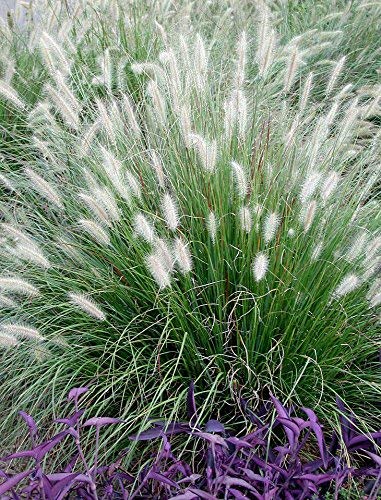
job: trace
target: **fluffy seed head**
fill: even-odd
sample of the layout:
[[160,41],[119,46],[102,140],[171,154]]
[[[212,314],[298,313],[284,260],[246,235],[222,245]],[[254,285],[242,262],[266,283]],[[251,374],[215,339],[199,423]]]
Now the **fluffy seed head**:
[[311,200],[306,206],[304,206],[302,211],[303,215],[303,219],[304,229],[306,233],[310,228],[314,219],[317,207],[317,204],[315,200]]
[[345,276],[341,282],[334,291],[332,295],[333,297],[337,299],[341,297],[346,295],[354,290],[361,284],[360,280],[356,275],[352,274],[347,274],[349,275]]
[[255,258],[253,264],[253,270],[255,281],[259,282],[263,279],[267,272],[269,263],[268,258],[264,253],[259,253]]
[[370,297],[370,307],[375,307],[381,304],[381,292],[377,292],[379,293],[376,293]]
[[192,270],[192,259],[191,254],[189,250],[188,245],[181,237],[175,239],[173,247],[175,261],[181,272],[181,273],[186,274]]
[[48,182],[30,168],[28,166],[25,170],[26,175],[28,176],[31,182],[33,188],[42,196],[49,201],[50,201],[59,208],[62,209],[63,205],[59,196],[55,188],[52,187]]
[[25,108],[25,104],[22,101],[18,94],[8,83],[3,80],[0,80],[0,96],[1,96],[11,103],[16,107],[22,110]]
[[155,171],[158,182],[160,187],[163,188],[165,187],[165,176],[161,160],[159,156],[155,151],[151,151],[151,163],[154,171]]
[[37,288],[26,281],[22,279],[9,277],[0,277],[0,288],[1,290],[13,292],[33,297],[38,296],[39,292]]
[[170,230],[174,231],[178,227],[179,223],[179,218],[178,211],[176,203],[169,193],[165,193],[162,200],[162,211],[167,225]]
[[17,345],[19,343],[18,342],[17,338],[12,335],[6,334],[8,333],[2,332],[0,330],[0,346],[3,347],[12,347]]
[[191,134],[189,138],[190,143],[194,145],[196,148],[202,164],[203,168],[208,172],[213,172],[216,163],[217,155],[217,145],[216,141],[207,142],[204,138],[197,134]]
[[280,218],[278,214],[274,212],[272,212],[267,215],[264,222],[263,229],[263,237],[266,244],[270,242],[275,236],[279,226],[280,222]]
[[218,225],[218,221],[214,212],[210,212],[207,217],[207,228],[211,239],[213,244],[215,243],[216,239]]
[[106,246],[110,245],[110,239],[107,233],[99,224],[94,221],[86,219],[80,219],[78,222],[79,226],[85,230],[94,240],[101,244]]
[[70,302],[89,315],[100,321],[105,321],[106,317],[105,313],[95,304],[93,300],[86,296],[85,294],[79,293],[70,292],[68,295]]
[[252,227],[252,216],[250,208],[247,206],[245,206],[240,208],[239,215],[240,223],[242,230],[248,233],[251,231]]
[[174,263],[174,258],[172,250],[168,242],[161,238],[156,238],[154,242],[155,255],[156,255],[164,268],[169,274],[173,271]]
[[154,229],[152,225],[143,214],[140,213],[135,216],[134,222],[134,226],[136,233],[149,243],[153,242],[155,237],[155,233]]
[[311,260],[314,261],[316,261],[319,257],[323,249],[323,243],[321,242],[319,242],[315,247],[312,252],[311,256]]
[[0,294],[0,307],[13,308],[18,306],[18,304],[12,299],[2,294]]
[[39,248],[34,244],[33,245],[22,243],[18,243],[12,252],[16,257],[22,260],[28,261],[37,265],[45,269],[52,267],[50,263]]
[[237,190],[237,192],[240,198],[244,198],[246,195],[248,190],[248,186],[245,173],[242,166],[237,163],[238,162],[232,161],[231,163]]
[[328,175],[321,187],[321,198],[322,198],[325,203],[335,190],[338,184],[340,177],[338,173],[333,171],[328,174]]
[[338,61],[334,67],[329,80],[327,86],[326,94],[329,95],[332,91],[339,76],[342,71],[343,68],[345,63],[346,57],[344,56]]
[[301,189],[300,196],[300,200],[303,204],[307,202],[312,197],[316,190],[319,184],[321,177],[321,173],[316,171],[312,171],[307,177],[304,182]]
[[5,324],[1,325],[1,330],[7,334],[19,337],[40,341],[44,340],[44,338],[37,329],[21,324],[15,324],[11,323],[9,324]]
[[147,257],[147,266],[150,272],[161,290],[171,285],[170,275],[165,265],[161,259],[161,255],[155,252]]

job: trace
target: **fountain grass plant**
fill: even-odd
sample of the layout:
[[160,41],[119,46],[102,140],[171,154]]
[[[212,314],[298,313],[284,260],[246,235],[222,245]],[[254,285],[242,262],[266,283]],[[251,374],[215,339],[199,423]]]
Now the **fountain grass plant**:
[[[60,395],[82,382],[92,388],[85,398],[94,411],[118,415],[127,423],[124,436],[143,427],[153,413],[173,420],[192,377],[206,399],[199,415],[207,417],[211,402],[219,400],[218,411],[234,421],[237,413],[229,410],[229,397],[241,393],[254,404],[261,391],[270,390],[283,401],[307,405],[335,425],[338,415],[334,399],[337,395],[360,417],[364,428],[373,426],[374,409],[380,396],[379,372],[381,215],[379,201],[369,199],[378,191],[380,146],[373,120],[379,112],[378,90],[342,87],[346,61],[340,54],[328,65],[315,66],[336,36],[332,31],[285,40],[278,34],[275,14],[264,4],[258,4],[256,29],[225,37],[218,31],[212,38],[201,36],[189,5],[188,23],[179,24],[180,14],[158,9],[156,24],[140,11],[103,10],[85,2],[71,19],[63,12],[44,26],[42,20],[26,25],[18,40],[6,26],[14,44],[27,44],[32,69],[26,80],[9,70],[0,83],[2,125],[8,132],[2,155],[1,293],[2,395],[0,424],[6,449],[18,434],[12,409],[24,409],[43,421],[60,408]],[[121,447],[122,434],[116,441],[109,434],[107,454]],[[22,50],[9,43],[9,54]],[[317,66],[319,91],[314,93]]]

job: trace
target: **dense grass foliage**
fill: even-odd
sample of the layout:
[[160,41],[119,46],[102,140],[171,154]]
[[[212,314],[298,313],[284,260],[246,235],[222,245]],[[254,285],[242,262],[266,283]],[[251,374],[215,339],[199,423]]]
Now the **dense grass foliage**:
[[[205,395],[204,416],[211,400],[227,401],[229,392],[250,397],[269,388],[279,399],[309,405],[335,424],[337,417],[335,398],[338,394],[362,419],[362,426],[374,425],[374,407],[381,393],[379,380],[381,215],[378,197],[380,146],[377,122],[380,113],[379,88],[356,76],[355,60],[349,48],[351,29],[380,8],[357,4],[340,14],[313,12],[323,20],[314,32],[284,28],[285,10],[277,4],[210,3],[207,7],[181,2],[176,10],[166,4],[133,2],[127,11],[115,2],[79,2],[75,11],[40,1],[28,22],[19,28],[15,18],[3,26],[5,54],[0,85],[2,141],[1,307],[2,381],[1,423],[10,447],[17,432],[9,408],[21,407],[41,418],[47,417],[63,391],[80,382],[93,385],[88,401],[94,410],[119,415],[126,421],[126,434],[156,412],[173,419],[179,395],[193,377]],[[220,410],[234,420],[236,411],[226,403]],[[110,453],[119,447],[123,436],[111,441]],[[337,51],[338,30],[341,34],[343,53]]]

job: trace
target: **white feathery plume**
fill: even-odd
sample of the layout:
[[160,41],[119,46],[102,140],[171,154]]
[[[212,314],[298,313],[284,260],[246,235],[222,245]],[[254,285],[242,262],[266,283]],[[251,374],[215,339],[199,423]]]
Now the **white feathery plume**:
[[353,291],[358,287],[361,283],[360,279],[355,275],[353,274],[347,274],[349,275],[345,276],[337,287],[332,294],[333,298],[337,299],[344,296]]
[[133,225],[134,223],[135,232],[146,241],[149,243],[153,243],[155,236],[155,231],[152,225],[143,214],[139,213],[135,215]]
[[139,63],[135,63],[131,64],[131,68],[133,72],[139,75],[145,73],[150,76],[152,77],[152,76],[160,80],[160,81],[164,81],[165,77],[165,73],[164,72],[160,66],[154,63],[148,62],[141,62]]
[[173,231],[178,227],[179,223],[179,218],[178,209],[176,203],[169,193],[165,193],[162,200],[162,211],[167,225],[169,229]]
[[18,243],[14,249],[12,249],[12,253],[18,258],[35,264],[45,269],[52,267],[50,263],[43,254],[41,250],[34,244]]
[[5,347],[12,347],[17,345],[19,343],[18,342],[17,338],[12,335],[8,335],[7,333],[3,332],[0,331],[0,346]]
[[329,173],[321,187],[321,197],[323,201],[323,202],[327,202],[328,198],[332,195],[335,190],[336,189],[340,179],[340,175],[336,172],[334,171],[329,172]]
[[133,107],[130,97],[126,94],[124,94],[123,97],[123,110],[125,113],[128,121],[128,125],[129,125],[132,131],[135,136],[140,136],[141,132],[141,130],[137,121]]
[[299,109],[300,114],[301,112],[302,114],[305,109],[311,92],[312,87],[313,75],[312,71],[308,76],[305,82],[303,89],[302,95],[300,100]]
[[11,103],[16,107],[22,110],[25,108],[25,105],[16,91],[6,82],[2,80],[0,80],[0,96],[4,97],[5,99]]
[[370,307],[372,308],[376,307],[381,304],[381,293],[379,290],[378,292],[374,294],[369,297]]
[[267,214],[263,226],[263,237],[266,244],[268,244],[275,236],[279,226],[280,222],[280,218],[278,214],[274,212]]
[[311,259],[312,261],[316,261],[320,256],[323,249],[323,243],[321,242],[319,242],[314,248],[311,255]]
[[314,194],[320,182],[322,175],[319,171],[311,171],[305,180],[303,184],[299,195],[301,203],[306,203]]
[[0,173],[0,183],[7,189],[12,192],[17,192],[17,190],[13,183],[9,180],[9,178],[5,176],[6,175]]
[[300,62],[300,56],[298,48],[295,46],[293,49],[291,54],[287,62],[286,70],[285,74],[284,87],[283,91],[286,93],[289,92],[294,81],[296,73],[298,69]]
[[169,75],[167,75],[167,81],[169,89],[171,94],[173,107],[176,113],[180,110],[180,97],[182,93],[182,89],[181,82],[177,61],[174,53],[172,49],[168,49],[167,51],[159,54],[159,58],[162,63],[168,65],[169,69]]
[[167,241],[161,238],[155,238],[154,245],[155,250],[155,254],[159,259],[165,269],[169,273],[173,271],[174,263],[174,258],[172,250]]
[[38,248],[36,243],[33,240],[33,239],[11,224],[7,223],[1,223],[0,226],[3,231],[13,238],[15,242],[20,242],[26,245],[29,245],[33,247]]
[[363,252],[368,239],[368,234],[364,231],[359,234],[354,240],[352,244],[346,253],[345,258],[350,262],[352,262],[356,260]]
[[206,222],[208,231],[213,244],[215,244],[218,226],[219,222],[214,212],[212,211],[208,214]]
[[171,285],[170,275],[166,268],[164,263],[162,262],[160,252],[159,254],[153,253],[147,257],[147,266],[150,272],[161,290]]
[[265,276],[267,272],[269,264],[269,262],[268,258],[265,254],[261,252],[255,257],[252,268],[253,270],[255,281],[258,282],[262,280]]
[[189,141],[195,146],[197,150],[202,164],[204,169],[208,172],[213,172],[214,170],[217,158],[217,144],[215,140],[210,142],[206,140],[201,136],[197,134],[190,134]]
[[103,222],[109,226],[111,226],[112,222],[107,212],[103,206],[100,206],[94,198],[94,197],[89,194],[83,193],[79,193],[78,196],[87,206],[93,214],[99,221]]
[[179,111],[179,124],[183,138],[186,147],[190,147],[191,145],[189,139],[192,133],[191,120],[190,112],[188,106],[182,106]]
[[247,55],[247,37],[246,32],[242,32],[237,45],[237,67],[235,77],[235,84],[237,88],[241,88],[244,84],[245,80],[246,69]]
[[0,277],[0,290],[18,293],[33,297],[39,295],[39,292],[37,288],[26,281],[22,279],[10,277]]
[[60,197],[55,189],[44,179],[33,170],[29,167],[25,168],[25,173],[29,178],[33,188],[42,196],[49,201],[50,201],[59,208],[62,209],[63,207]]
[[335,100],[337,101],[341,101],[349,92],[353,88],[353,84],[349,83],[340,90],[334,97]]
[[18,306],[17,302],[10,298],[5,295],[1,294],[0,295],[0,306],[2,307],[13,308]]
[[195,82],[198,89],[202,91],[205,86],[208,66],[208,54],[203,40],[199,33],[197,33],[196,38],[194,54],[194,64],[195,70],[194,72]]
[[131,172],[127,170],[127,171],[124,172],[124,176],[129,187],[132,193],[136,198],[140,199],[141,197],[141,190],[139,182],[137,181],[135,177]]
[[78,222],[79,226],[83,229],[95,240],[99,243],[106,246],[110,245],[110,240],[109,236],[105,230],[98,224],[94,221],[87,219],[80,219]]
[[115,198],[111,191],[107,188],[102,188],[98,186],[93,186],[91,189],[91,194],[94,198],[98,205],[98,207],[102,206],[108,215],[109,222],[116,221],[120,220],[120,212]]
[[293,238],[295,235],[295,230],[292,228],[291,227],[288,231],[287,235],[289,236],[287,237]]
[[372,261],[377,255],[379,252],[381,248],[381,236],[376,236],[370,241],[368,246],[366,250],[366,257],[365,261],[368,262]]
[[109,114],[105,106],[101,100],[99,99],[95,99],[96,104],[98,108],[99,116],[99,122],[102,124],[108,138],[112,144],[116,144],[116,139],[115,128],[113,123],[110,118]]
[[173,249],[175,261],[179,268],[181,273],[186,274],[192,270],[192,257],[187,244],[183,238],[179,237],[174,240]]
[[310,228],[313,222],[315,215],[317,207],[317,203],[315,200],[311,200],[306,206],[304,206],[302,211],[303,217],[304,231],[307,232]]
[[87,128],[80,141],[79,147],[79,151],[78,152],[81,158],[87,155],[92,142],[96,134],[100,128],[101,126],[101,120],[97,119]]
[[252,222],[252,216],[250,208],[247,206],[245,206],[240,208],[239,213],[239,217],[242,230],[248,233],[251,231],[253,223]]
[[327,95],[329,95],[332,91],[339,76],[343,69],[345,63],[346,57],[344,56],[336,63],[334,67],[327,85],[326,94]]
[[9,324],[4,324],[0,325],[0,330],[6,333],[17,337],[21,337],[40,341],[44,340],[44,338],[37,329],[21,324],[15,324],[11,323]]
[[227,140],[231,140],[233,133],[234,128],[237,120],[237,113],[235,105],[233,99],[229,99],[224,102],[224,128],[225,136]]
[[71,70],[70,65],[63,50],[49,34],[45,30],[41,36],[40,41],[40,45],[42,50],[42,54],[53,77],[58,69],[65,74],[69,74]]
[[353,127],[356,123],[357,118],[359,113],[358,102],[358,96],[352,100],[352,101],[345,114],[339,126],[340,133],[337,138],[337,144],[340,145],[349,139],[348,138],[353,130]]
[[156,116],[159,120],[161,125],[165,125],[167,119],[167,115],[166,102],[160,90],[156,81],[152,80],[147,83],[147,93],[151,99],[154,111]]
[[61,115],[63,119],[69,127],[75,130],[79,129],[80,121],[79,115],[81,108],[78,101],[66,83],[62,74],[56,72],[55,78],[57,85],[57,89],[53,88],[50,84],[45,85],[45,89],[57,110]]
[[240,198],[244,198],[247,194],[248,190],[248,186],[246,176],[243,167],[233,160],[231,163],[233,170],[234,177],[238,194]]
[[163,188],[165,187],[165,176],[160,157],[159,156],[153,149],[151,152],[151,164],[156,174],[156,177],[160,187]]
[[288,149],[291,145],[295,136],[295,134],[300,122],[300,114],[298,113],[295,117],[290,127],[285,136],[285,148]]
[[109,48],[106,48],[102,57],[99,58],[99,63],[101,67],[101,75],[93,77],[92,84],[97,84],[104,85],[107,91],[111,93],[112,87],[112,68]]
[[274,57],[276,42],[276,35],[275,31],[271,26],[268,8],[264,6],[260,9],[259,28],[260,26],[258,46],[256,54],[256,58],[259,68],[259,75],[262,77],[266,77],[268,70],[272,64]]
[[105,321],[106,317],[105,313],[94,303],[94,301],[82,293],[78,293],[70,292],[68,295],[70,302],[89,315],[100,321]]
[[101,146],[101,148],[103,159],[103,167],[106,173],[114,187],[121,197],[125,199],[129,204],[131,198],[130,191],[126,185],[123,181],[122,174],[122,165],[120,161],[111,154],[108,150]]

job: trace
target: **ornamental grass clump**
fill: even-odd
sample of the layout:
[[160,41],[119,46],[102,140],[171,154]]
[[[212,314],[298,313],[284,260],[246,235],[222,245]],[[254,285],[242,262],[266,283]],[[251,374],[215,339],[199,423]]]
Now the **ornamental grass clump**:
[[[112,47],[103,47],[96,60],[89,42],[98,18],[84,7],[82,19],[90,26],[78,31],[78,19],[72,19],[53,45],[49,33],[32,30],[29,50],[47,67],[41,92],[32,104],[2,83],[1,104],[22,123],[29,155],[17,159],[23,166],[17,169],[9,155],[4,157],[1,238],[2,271],[0,277],[2,367],[3,371],[1,412],[7,412],[10,402],[31,411],[35,405],[43,417],[54,395],[78,379],[95,382],[94,409],[105,406],[127,418],[131,428],[145,416],[147,399],[164,414],[177,386],[193,378],[223,399],[228,387],[261,391],[269,386],[275,395],[306,404],[335,421],[335,395],[339,396],[371,426],[374,403],[380,395],[378,350],[380,326],[379,288],[373,288],[381,265],[380,202],[371,200],[379,180],[379,144],[375,136],[360,136],[374,99],[340,92],[340,58],[334,70],[325,72],[326,98],[314,99],[311,56],[319,52],[324,33],[315,33],[316,46],[298,36],[287,42],[277,35],[270,12],[263,4],[255,33],[241,32],[229,57],[219,50],[218,41],[203,38],[191,24],[176,36],[157,23],[154,48],[143,56],[127,59]],[[349,250],[364,232],[367,241],[357,253]],[[4,430],[12,417],[7,416],[0,424]],[[123,10],[115,13],[121,24]]]

